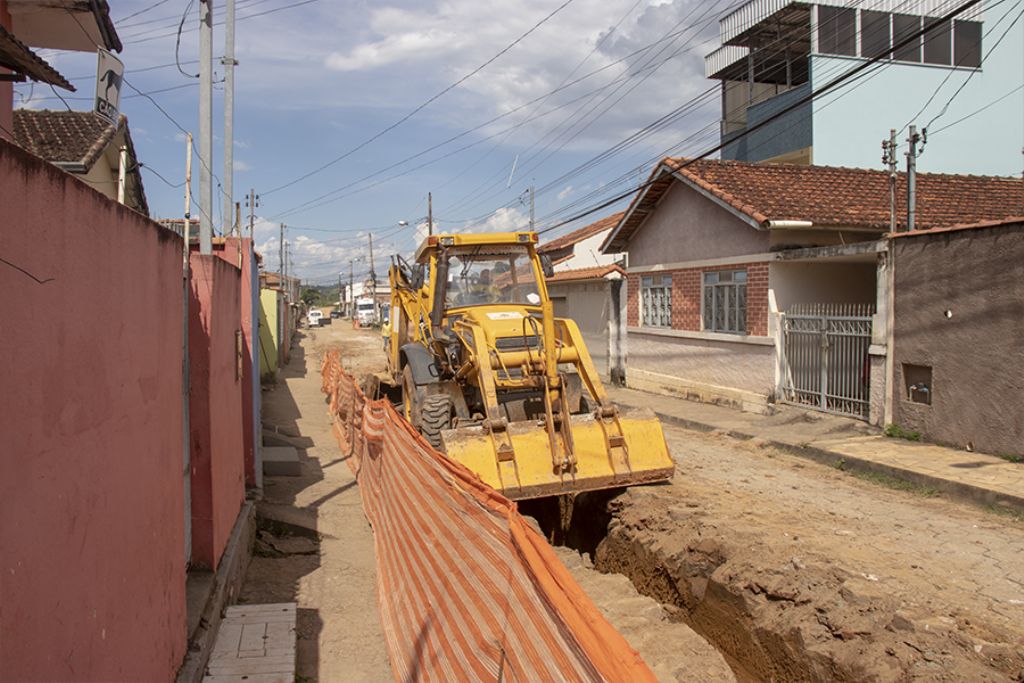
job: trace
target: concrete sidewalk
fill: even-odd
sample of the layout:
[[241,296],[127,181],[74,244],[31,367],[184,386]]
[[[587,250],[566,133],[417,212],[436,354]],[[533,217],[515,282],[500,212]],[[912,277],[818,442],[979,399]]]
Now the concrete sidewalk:
[[761,415],[629,389],[609,387],[609,395],[621,407],[646,407],[654,410],[663,421],[690,429],[707,432],[717,431],[742,440],[756,439],[767,445],[832,466],[886,475],[946,494],[950,497],[985,506],[998,506],[1024,514],[1024,464],[1012,463],[997,457],[958,450],[940,446],[885,437],[879,430],[861,421],[779,405],[774,415]]

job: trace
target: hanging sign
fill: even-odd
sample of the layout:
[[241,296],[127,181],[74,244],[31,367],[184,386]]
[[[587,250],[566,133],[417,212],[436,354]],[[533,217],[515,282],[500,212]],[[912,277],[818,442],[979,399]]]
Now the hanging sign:
[[124,68],[122,62],[109,51],[99,48],[98,52],[97,82],[95,106],[95,112],[112,123],[117,123],[119,114],[119,102],[123,79]]

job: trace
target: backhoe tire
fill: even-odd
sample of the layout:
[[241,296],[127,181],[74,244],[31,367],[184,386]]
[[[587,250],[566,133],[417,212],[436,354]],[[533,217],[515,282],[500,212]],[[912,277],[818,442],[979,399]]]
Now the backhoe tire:
[[425,397],[421,405],[419,430],[431,445],[439,450],[442,446],[441,431],[451,428],[453,408],[452,398],[447,394],[434,394]]

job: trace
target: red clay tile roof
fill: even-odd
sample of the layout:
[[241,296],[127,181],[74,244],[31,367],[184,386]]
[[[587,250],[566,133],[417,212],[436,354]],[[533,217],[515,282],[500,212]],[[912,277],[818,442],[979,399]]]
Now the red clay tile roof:
[[124,120],[117,126],[90,111],[59,111],[18,109],[13,112],[13,131],[16,143],[34,154],[52,163],[81,163],[87,170],[96,161],[116,134]]
[[618,273],[624,277],[626,273],[621,267],[615,264],[611,265],[562,270],[557,272],[551,277],[546,278],[547,283],[556,282],[601,279],[612,273]]
[[[51,163],[62,165],[80,164],[88,172],[123,128],[129,161],[129,176],[134,179],[129,190],[134,195],[135,208],[148,215],[149,211],[139,164],[135,152],[126,117],[121,115],[117,124],[113,124],[91,111],[62,111],[17,109],[13,113],[13,132],[16,144]],[[65,170],[80,173],[79,169],[65,166]]]
[[622,218],[625,212],[621,212],[608,216],[588,225],[568,233],[541,245],[538,250],[541,252],[548,252],[558,250],[575,244],[602,231],[613,228]]
[[[810,221],[819,228],[852,228],[887,231],[889,223],[888,172],[865,169],[710,160],[689,161],[684,158],[666,158],[653,170],[647,186],[638,193],[626,214],[602,245],[606,253],[624,250],[629,239],[647,216],[654,211],[661,197],[674,182],[683,181],[713,196],[722,203],[765,228],[770,220]],[[1002,218],[1021,212],[1024,201],[1024,184],[1019,178],[923,173],[918,173],[917,227],[923,229]],[[905,224],[906,188],[905,173],[897,177],[897,220]]]

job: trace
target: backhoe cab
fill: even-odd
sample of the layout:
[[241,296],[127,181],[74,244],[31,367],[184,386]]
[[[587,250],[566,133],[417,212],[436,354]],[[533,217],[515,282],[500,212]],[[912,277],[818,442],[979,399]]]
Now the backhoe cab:
[[403,413],[430,443],[478,474],[486,482],[511,499],[533,498],[671,479],[674,469],[659,422],[650,411],[623,415],[609,400],[574,320],[555,318],[544,280],[551,272],[550,262],[537,253],[535,232],[433,235],[420,245],[413,265],[396,256],[389,273],[392,303],[386,384],[400,391]]

